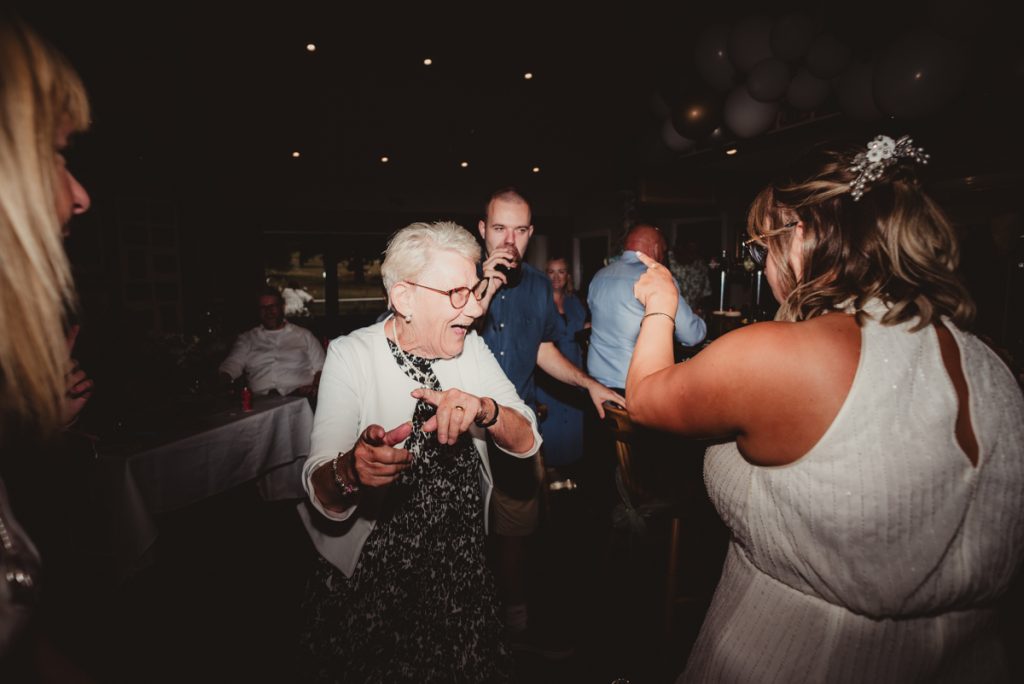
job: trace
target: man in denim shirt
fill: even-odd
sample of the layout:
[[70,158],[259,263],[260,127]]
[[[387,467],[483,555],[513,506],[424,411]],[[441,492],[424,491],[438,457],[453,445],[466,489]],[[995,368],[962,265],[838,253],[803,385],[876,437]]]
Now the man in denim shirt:
[[[539,367],[555,379],[587,391],[600,416],[604,416],[603,401],[611,401],[624,405],[626,399],[597,382],[565,357],[553,343],[557,313],[549,278],[523,259],[534,230],[529,203],[515,189],[507,188],[493,193],[486,207],[486,218],[478,223],[487,255],[481,267],[482,275],[491,279],[487,294],[482,303],[487,310],[482,336],[526,404],[536,408],[535,367]],[[527,630],[525,579],[525,541],[537,528],[540,495],[534,459],[492,459],[495,482],[492,504],[497,558],[496,581],[505,603],[505,616],[513,647],[553,657],[568,655],[567,651],[542,647]]]
[[[588,304],[592,318],[592,328],[587,363],[588,371],[601,382],[610,387],[623,388],[636,341],[644,314],[644,308],[633,294],[633,287],[648,268],[636,257],[636,251],[640,251],[659,262],[664,262],[667,252],[665,238],[655,226],[639,222],[625,237],[623,256],[599,271],[592,280],[588,294]],[[675,339],[684,345],[693,346],[701,342],[706,334],[706,322],[694,314],[685,300],[681,298],[675,316]]]

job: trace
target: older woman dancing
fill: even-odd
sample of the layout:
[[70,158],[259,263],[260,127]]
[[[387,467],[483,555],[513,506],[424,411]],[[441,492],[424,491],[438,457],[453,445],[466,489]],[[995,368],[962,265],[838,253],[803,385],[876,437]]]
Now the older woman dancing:
[[320,557],[305,596],[304,667],[309,678],[318,681],[385,682],[404,681],[482,682],[507,680],[512,664],[503,644],[493,587],[483,556],[486,511],[491,489],[488,442],[515,457],[531,457],[541,445],[533,412],[522,402],[484,343],[470,328],[480,315],[488,281],[476,278],[481,249],[471,234],[457,224],[416,222],[393,235],[381,270],[394,316],[331,342],[324,368],[305,479],[313,510],[303,514]]
[[634,289],[647,311],[627,378],[630,412],[638,422],[688,435],[728,436],[735,440],[708,449],[704,468],[709,494],[733,534],[721,581],[682,679],[698,682],[817,682],[1004,681],[1007,677],[992,603],[1007,589],[1024,556],[1024,400],[1010,371],[988,347],[965,331],[975,308],[956,274],[958,248],[952,226],[916,180],[917,167],[928,157],[907,138],[877,137],[868,146],[829,153],[757,195],[747,219],[752,259],[767,262],[766,275],[781,308],[776,321],[752,325],[725,335],[692,360],[673,366],[671,324],[678,295],[666,269],[653,261]]

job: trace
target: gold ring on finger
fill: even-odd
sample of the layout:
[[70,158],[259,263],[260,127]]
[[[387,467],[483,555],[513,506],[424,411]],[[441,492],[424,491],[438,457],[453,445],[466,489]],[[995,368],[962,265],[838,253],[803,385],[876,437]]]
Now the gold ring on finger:
[[456,410],[465,411],[465,409],[463,406],[457,405],[454,407]]

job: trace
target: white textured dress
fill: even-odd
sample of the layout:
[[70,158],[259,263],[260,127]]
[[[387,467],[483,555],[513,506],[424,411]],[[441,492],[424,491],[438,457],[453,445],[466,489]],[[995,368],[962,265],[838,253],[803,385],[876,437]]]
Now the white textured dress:
[[972,465],[954,437],[958,398],[943,363],[934,326],[910,333],[910,324],[887,326],[868,320],[862,328],[862,349],[853,385],[836,418],[816,445],[798,461],[783,467],[759,467],[746,462],[733,442],[708,449],[704,474],[710,496],[733,536],[712,604],[680,682],[828,682],[1003,681],[1008,676],[996,626],[995,605],[1021,564],[1024,547],[1024,399],[1009,370],[985,344],[946,322],[958,345],[969,390],[970,415],[979,446],[978,467]]

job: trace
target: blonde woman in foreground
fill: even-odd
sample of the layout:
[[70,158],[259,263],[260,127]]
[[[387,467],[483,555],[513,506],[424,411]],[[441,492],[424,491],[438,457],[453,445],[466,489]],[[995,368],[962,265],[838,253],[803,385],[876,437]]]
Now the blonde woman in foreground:
[[867,146],[824,154],[782,182],[768,186],[755,198],[748,217],[750,255],[766,265],[766,276],[781,307],[776,321],[749,326],[725,335],[692,360],[673,365],[672,322],[678,297],[667,269],[651,260],[634,292],[647,311],[625,386],[631,415],[639,423],[689,436],[718,436],[732,440],[708,449],[704,474],[710,497],[733,534],[719,587],[680,681],[834,682],[1003,681],[1008,675],[997,629],[996,602],[1020,567],[1024,545],[1024,399],[1009,370],[990,349],[966,331],[975,307],[956,274],[958,247],[949,221],[919,185],[915,173],[928,157],[907,138],[878,137]]
[[[77,376],[70,367],[65,315],[74,305],[73,285],[61,238],[71,217],[88,209],[89,197],[67,169],[61,152],[71,134],[85,128],[89,120],[89,105],[80,79],[63,57],[5,10],[0,10],[0,331],[0,474],[20,460],[36,458],[39,447],[60,430],[80,407],[69,383]],[[21,653],[32,649],[18,642],[39,593],[40,560],[35,547],[13,516],[17,508],[0,478],[0,660],[0,680],[18,680],[22,676],[8,658],[19,645]],[[45,672],[35,674],[53,677],[61,659],[48,652]]]

